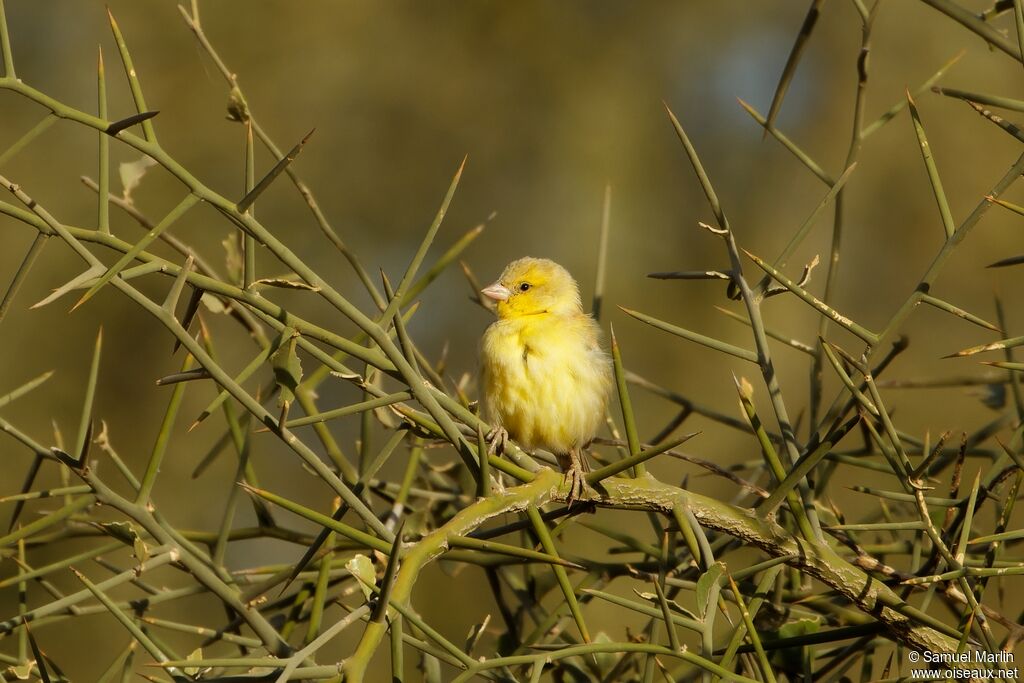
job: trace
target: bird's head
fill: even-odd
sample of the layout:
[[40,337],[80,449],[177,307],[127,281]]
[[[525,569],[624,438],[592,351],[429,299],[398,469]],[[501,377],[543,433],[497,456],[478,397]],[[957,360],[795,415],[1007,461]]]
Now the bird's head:
[[495,301],[498,318],[504,319],[546,313],[560,314],[582,312],[582,305],[577,283],[565,268],[548,259],[525,257],[510,263],[495,283],[482,290],[482,294]]

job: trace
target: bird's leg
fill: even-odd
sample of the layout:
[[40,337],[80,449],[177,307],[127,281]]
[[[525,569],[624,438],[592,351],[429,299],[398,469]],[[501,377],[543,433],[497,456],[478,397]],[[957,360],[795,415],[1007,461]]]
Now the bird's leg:
[[587,486],[585,475],[589,468],[587,461],[580,448],[573,448],[566,454],[558,454],[557,458],[560,466],[564,473],[564,480],[568,480],[569,484],[567,498],[567,506],[571,509],[574,503],[578,500]]
[[509,439],[509,434],[507,430],[500,425],[496,425],[486,434],[485,439],[488,444],[488,453],[492,455],[501,455],[505,449]]

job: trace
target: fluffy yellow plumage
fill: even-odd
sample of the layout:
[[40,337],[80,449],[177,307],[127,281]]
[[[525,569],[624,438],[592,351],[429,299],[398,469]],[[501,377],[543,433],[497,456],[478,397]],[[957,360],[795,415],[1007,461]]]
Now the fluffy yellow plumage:
[[491,443],[499,449],[509,435],[527,449],[540,448],[554,453],[570,480],[570,502],[582,491],[585,462],[581,452],[596,435],[603,420],[612,380],[611,361],[600,345],[600,327],[583,311],[578,286],[567,270],[551,260],[526,257],[509,263],[497,282],[483,290],[483,294],[496,301],[497,320],[486,329],[481,346],[482,397],[486,416],[495,427]]

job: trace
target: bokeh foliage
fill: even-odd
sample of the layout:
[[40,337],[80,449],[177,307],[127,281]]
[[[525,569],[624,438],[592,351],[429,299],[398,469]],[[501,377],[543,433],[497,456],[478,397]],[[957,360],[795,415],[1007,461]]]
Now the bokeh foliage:
[[[858,0],[782,10],[584,8],[423,10],[268,10],[193,3],[159,20],[114,21],[96,72],[57,82],[52,73],[73,71],[67,47],[42,53],[28,31],[64,32],[70,19],[8,2],[3,39],[5,121],[12,132],[0,169],[6,189],[3,263],[10,276],[0,328],[11,392],[0,399],[0,427],[11,437],[4,481],[11,526],[3,537],[3,675],[123,681],[134,672],[161,679],[332,679],[653,680],[821,680],[894,678],[906,672],[906,649],[1014,649],[1020,637],[1019,599],[1003,590],[1024,567],[1014,551],[1023,414],[1011,294],[993,299],[982,266],[1000,260],[1012,292],[1021,132],[998,114],[1024,110],[1012,89],[1020,72],[1019,5],[1002,1],[974,15],[947,0],[869,5]],[[488,316],[464,294],[522,251],[553,256],[593,279],[603,322],[614,321],[619,401],[594,452],[591,504],[566,509],[564,485],[545,454],[481,458],[486,428],[475,416],[472,345]],[[781,52],[762,106],[697,106],[701,86],[679,93],[679,78],[734,96],[767,79],[750,60],[778,29]],[[243,62],[259,47],[271,68],[241,72],[219,47],[224,32]],[[602,93],[608,84],[651,105],[634,107]],[[338,30],[348,39],[344,60],[314,47],[335,44]],[[518,127],[460,125],[476,116]],[[476,151],[464,176],[460,145]],[[386,57],[371,37],[391,36]],[[326,118],[322,102],[346,103]],[[367,86],[334,94],[337,82]]]

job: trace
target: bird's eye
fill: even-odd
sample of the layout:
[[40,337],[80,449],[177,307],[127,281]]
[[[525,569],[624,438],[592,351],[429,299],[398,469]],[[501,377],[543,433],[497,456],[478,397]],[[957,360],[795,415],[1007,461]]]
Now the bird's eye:
[[524,282],[520,284],[518,288],[520,292],[524,292],[528,291],[531,287],[532,286],[528,283]]

